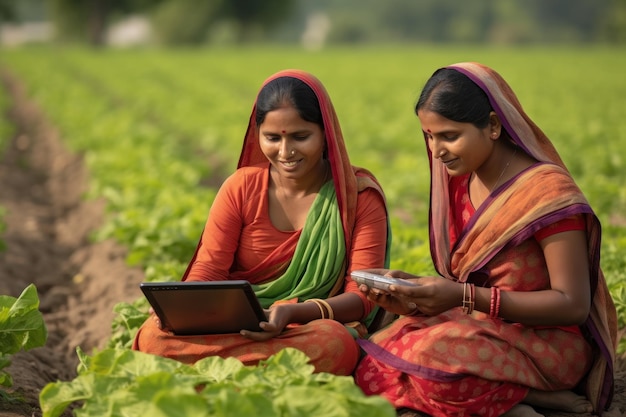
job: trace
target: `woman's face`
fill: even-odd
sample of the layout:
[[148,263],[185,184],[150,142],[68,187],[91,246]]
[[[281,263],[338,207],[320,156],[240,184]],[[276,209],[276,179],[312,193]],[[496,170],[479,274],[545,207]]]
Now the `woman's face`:
[[284,106],[267,113],[263,122],[259,127],[259,142],[261,150],[280,175],[289,178],[297,179],[308,178],[312,175],[319,175],[319,166],[325,150],[325,136],[321,127],[317,124],[303,120],[296,109],[291,106]]
[[491,125],[481,129],[470,123],[456,122],[446,118],[435,112],[420,110],[418,114],[423,131],[426,136],[429,148],[432,153],[433,158],[440,159],[451,176],[457,176],[479,171],[492,159],[495,142],[495,138],[499,137],[499,132],[494,132]]

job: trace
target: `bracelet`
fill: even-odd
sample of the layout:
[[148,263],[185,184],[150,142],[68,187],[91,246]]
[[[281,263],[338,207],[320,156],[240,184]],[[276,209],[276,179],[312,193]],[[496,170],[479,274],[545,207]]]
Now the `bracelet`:
[[316,299],[308,299],[310,300],[305,300],[304,303],[306,303],[310,302],[315,303],[318,307],[320,311],[321,315],[321,319],[325,319],[325,312],[324,308],[320,302]]
[[334,320],[334,312],[332,308],[329,303],[325,300],[321,299],[315,299],[326,308],[328,315],[328,319],[333,320]]
[[491,289],[490,312],[489,311],[490,316],[495,318],[499,317],[500,311],[500,288],[496,287],[497,286],[492,286]]
[[[334,312],[332,308],[328,302],[322,299],[309,299],[304,302],[312,302],[316,304],[320,310],[321,314],[321,318],[324,319],[329,318],[327,319],[333,320],[334,318]],[[328,315],[328,317],[326,317],[326,312]]]
[[496,317],[500,317],[501,298],[501,292],[500,288],[497,288],[496,292],[497,296],[497,298],[495,314]]
[[[463,290],[462,309],[465,314],[470,314],[473,312],[475,303],[475,286],[473,283],[463,282]],[[469,290],[467,289],[469,285]]]

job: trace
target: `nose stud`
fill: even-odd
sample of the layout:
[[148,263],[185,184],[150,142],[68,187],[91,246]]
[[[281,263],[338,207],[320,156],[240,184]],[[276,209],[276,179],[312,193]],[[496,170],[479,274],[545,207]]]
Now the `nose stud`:
[[291,150],[290,152],[290,156],[296,155],[295,154],[295,150]]

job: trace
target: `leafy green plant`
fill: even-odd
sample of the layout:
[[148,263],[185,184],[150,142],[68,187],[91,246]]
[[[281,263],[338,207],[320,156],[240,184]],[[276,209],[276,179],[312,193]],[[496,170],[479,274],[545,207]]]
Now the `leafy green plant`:
[[232,358],[208,357],[192,365],[186,365],[174,360],[130,350],[106,349],[90,357],[78,350],[80,361],[78,375],[73,381],[49,383],[39,395],[44,417],[59,417],[70,404],[77,402],[82,404],[81,408],[74,410],[76,415],[82,417],[145,416],[240,416],[279,417],[321,415],[331,417],[344,417],[356,415],[367,417],[395,417],[395,409],[382,397],[366,397],[353,382],[352,378],[323,373],[315,373],[306,356],[299,350],[287,348],[255,366],[249,367]]
[[116,315],[111,325],[112,333],[107,346],[110,348],[120,349],[131,348],[133,339],[138,330],[145,320],[149,317],[148,310],[148,301],[144,298],[140,298],[131,303],[122,302],[115,305],[114,310]]
[[44,345],[47,339],[47,329],[42,315],[39,311],[39,301],[35,285],[31,284],[26,287],[18,298],[0,294],[0,385],[7,387],[12,386],[12,376],[2,369],[10,365],[10,356],[21,350],[27,350]]

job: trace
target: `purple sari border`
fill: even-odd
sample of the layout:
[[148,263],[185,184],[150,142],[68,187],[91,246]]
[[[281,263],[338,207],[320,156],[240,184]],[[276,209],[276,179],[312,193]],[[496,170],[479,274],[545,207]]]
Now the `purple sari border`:
[[488,196],[470,219],[465,226],[459,238],[455,244],[452,252],[463,242],[468,230],[471,230],[481,215],[491,204],[494,199],[505,190],[522,175],[529,170],[541,165],[550,164],[545,162],[538,162],[523,170],[502,184]]
[[495,248],[481,263],[476,266],[477,270],[483,268],[501,249],[509,247],[514,247],[531,237],[537,232],[543,228],[564,219],[576,214],[594,214],[591,208],[585,204],[574,204],[542,217],[524,227],[517,233],[501,248]]
[[604,382],[602,386],[600,402],[602,408],[606,408],[606,404],[610,404],[613,396],[614,364],[610,359],[611,355],[607,347],[604,343],[601,343],[602,339],[596,325],[592,320],[588,318],[584,325],[589,331],[596,342],[604,358],[606,358],[606,366],[607,370],[604,376]]
[[544,216],[538,219],[534,222],[528,225],[521,230],[510,240],[509,245],[516,245],[529,238],[541,229],[559,221],[577,214],[593,214],[593,212],[588,205],[579,203],[580,204],[574,204]]
[[462,379],[466,374],[456,374],[438,370],[419,365],[413,364],[391,353],[380,346],[366,339],[358,339],[357,342],[365,352],[373,358],[381,362],[407,374],[438,382],[450,382]]
[[527,154],[532,155],[530,151],[521,140],[507,119],[505,113],[499,105],[484,82],[473,73],[463,68],[452,65],[446,68],[453,69],[465,75],[476,84],[480,87],[487,96],[489,101],[493,108],[500,118],[501,122],[504,126],[506,131],[513,139],[516,145],[520,146]]

